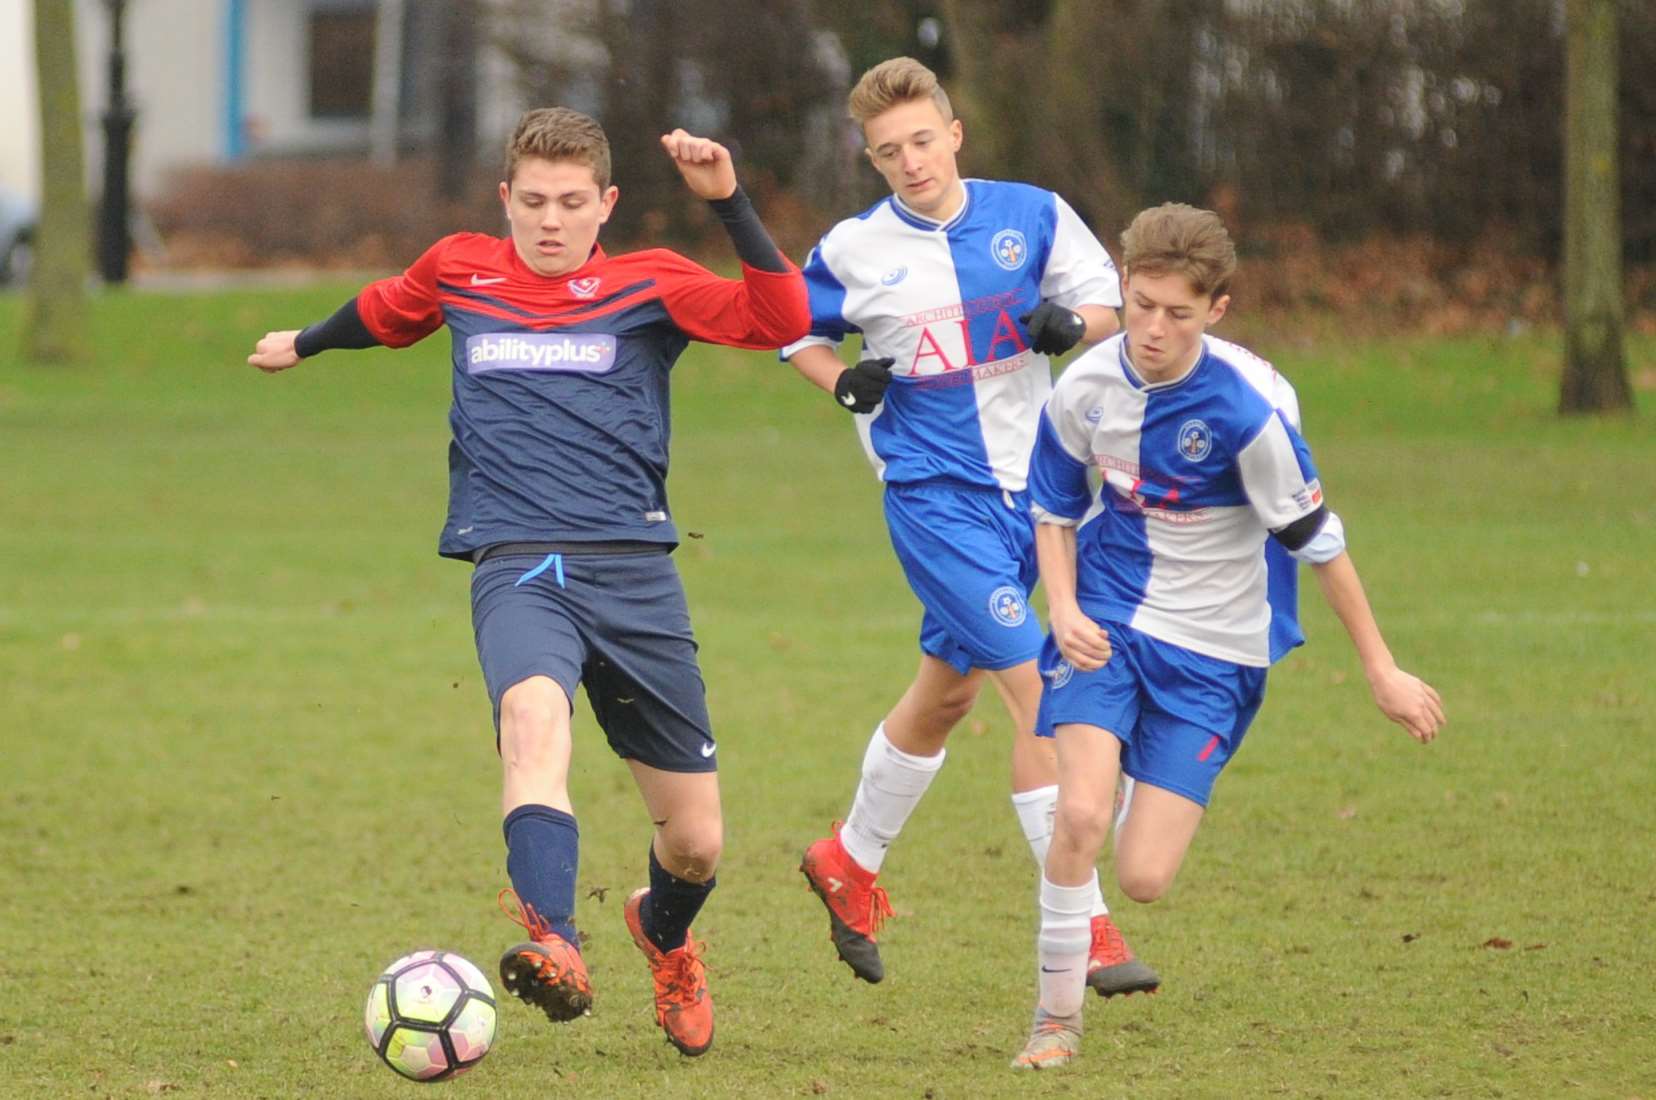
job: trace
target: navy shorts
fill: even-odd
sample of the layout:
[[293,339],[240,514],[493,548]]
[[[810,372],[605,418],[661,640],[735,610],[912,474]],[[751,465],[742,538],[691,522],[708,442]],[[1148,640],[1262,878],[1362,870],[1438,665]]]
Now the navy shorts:
[[1264,698],[1266,670],[1210,657],[1151,637],[1119,623],[1098,622],[1108,633],[1113,654],[1102,668],[1093,672],[1081,672],[1064,659],[1049,635],[1038,663],[1045,683],[1036,724],[1037,735],[1051,737],[1057,725],[1082,724],[1103,728],[1122,742],[1121,770],[1133,779],[1177,793],[1205,807],[1220,772],[1237,751]]
[[546,675],[558,683],[573,702],[576,686],[584,682],[590,707],[616,755],[669,772],[715,772],[715,747],[683,587],[670,556],[664,552],[630,554],[503,555],[482,561],[474,571],[471,588],[474,632],[480,662],[498,730],[501,698],[510,687],[534,675]]
[[974,668],[1000,671],[1038,657],[1044,631],[1029,606],[1028,596],[1038,577],[1027,495],[932,483],[888,485],[883,498],[890,538],[908,582],[924,608],[919,641],[923,652],[945,662],[963,675]]

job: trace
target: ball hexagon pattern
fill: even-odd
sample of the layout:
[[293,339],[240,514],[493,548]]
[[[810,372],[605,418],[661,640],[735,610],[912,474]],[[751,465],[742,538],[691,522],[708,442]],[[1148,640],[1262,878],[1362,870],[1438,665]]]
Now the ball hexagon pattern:
[[370,990],[364,1013],[365,1034],[376,1055],[401,1076],[420,1081],[437,1081],[464,1072],[481,1060],[493,1043],[497,1021],[497,1010],[491,985],[478,967],[460,956],[440,951],[423,950],[401,957],[382,973]]

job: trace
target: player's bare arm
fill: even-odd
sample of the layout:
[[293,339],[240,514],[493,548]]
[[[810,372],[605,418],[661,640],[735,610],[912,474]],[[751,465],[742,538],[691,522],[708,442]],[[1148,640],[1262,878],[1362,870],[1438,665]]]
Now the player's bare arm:
[[1419,743],[1431,742],[1447,720],[1439,693],[1429,684],[1398,667],[1379,629],[1355,568],[1348,554],[1342,553],[1326,563],[1314,564],[1313,568],[1325,598],[1344,626],[1357,651],[1377,706],[1388,718],[1401,726]]
[[878,408],[891,381],[891,370],[894,360],[890,357],[872,357],[861,360],[853,367],[847,368],[833,349],[824,345],[809,345],[795,352],[789,359],[802,376],[823,391],[832,394],[840,406],[850,412],[858,414],[872,413]]
[[1037,557],[1041,580],[1046,589],[1050,624],[1054,641],[1065,658],[1080,671],[1089,672],[1102,667],[1111,657],[1111,649],[1108,633],[1081,610],[1076,599],[1076,532],[1073,526],[1043,522],[1037,524],[1035,534]]
[[730,198],[738,188],[733,161],[728,149],[718,142],[691,134],[680,128],[661,136],[661,144],[694,194],[703,199],[713,201]]
[[254,353],[247,358],[248,364],[267,373],[275,373],[295,366],[301,359],[294,346],[300,330],[270,331],[257,342]]
[[831,347],[824,345],[811,345],[799,349],[788,360],[803,377],[824,392],[833,393],[840,374],[848,368]]
[[1115,307],[1104,305],[1081,305],[1075,310],[1085,321],[1085,330],[1079,342],[1088,346],[1099,343],[1115,334],[1120,328],[1120,317]]

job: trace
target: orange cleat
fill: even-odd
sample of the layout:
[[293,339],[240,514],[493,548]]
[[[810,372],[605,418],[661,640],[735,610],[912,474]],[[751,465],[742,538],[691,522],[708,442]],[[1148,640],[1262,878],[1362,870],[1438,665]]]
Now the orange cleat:
[[634,941],[649,963],[653,977],[656,1018],[671,1043],[684,1055],[697,1056],[706,1052],[712,1044],[714,1031],[713,1004],[707,988],[705,967],[699,955],[703,945],[697,944],[687,931],[684,946],[663,953],[648,937],[642,927],[641,913],[643,901],[650,891],[647,887],[633,892],[624,908],[624,918]]
[[[507,991],[529,1005],[540,1008],[553,1023],[567,1021],[588,1013],[592,1002],[592,990],[588,973],[578,947],[550,930],[549,924],[529,905],[521,901],[513,890],[506,888],[497,897],[497,902],[508,917],[525,928],[531,939],[511,948],[501,957],[499,970],[502,982]],[[507,909],[508,896],[518,912]]]
[[1086,984],[1103,998],[1140,992],[1153,993],[1159,988],[1160,978],[1149,966],[1136,958],[1126,944],[1119,930],[1107,914],[1093,917],[1091,923],[1092,939],[1089,951]]
[[885,920],[893,914],[886,892],[875,884],[876,874],[861,867],[846,851],[839,838],[840,823],[835,822],[832,836],[815,841],[805,851],[800,868],[812,889],[828,909],[831,925],[831,939],[841,959],[848,964],[857,978],[873,983],[881,982],[884,973],[875,935]]
[[1019,1070],[1042,1070],[1056,1068],[1074,1060],[1080,1053],[1082,1026],[1082,1014],[1078,1011],[1073,1016],[1063,1017],[1054,1016],[1037,1007],[1030,1037],[1024,1048],[1011,1062],[1011,1068]]

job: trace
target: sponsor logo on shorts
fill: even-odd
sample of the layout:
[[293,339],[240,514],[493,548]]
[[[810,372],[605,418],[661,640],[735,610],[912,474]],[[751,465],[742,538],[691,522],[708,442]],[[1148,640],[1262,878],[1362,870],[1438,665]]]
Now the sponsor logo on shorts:
[[1028,257],[1028,250],[1025,236],[1019,230],[1008,228],[997,232],[992,239],[990,248],[992,257],[997,265],[1008,271],[1016,271],[1023,267]]
[[1055,690],[1060,689],[1069,683],[1073,676],[1074,668],[1067,659],[1061,658],[1051,669],[1043,670],[1043,674],[1048,681],[1048,690]]
[[716,753],[716,744],[712,742],[707,742],[700,747],[700,754],[705,758],[710,758]]
[[886,286],[894,286],[903,281],[909,272],[907,266],[899,266],[884,273],[879,281]]
[[1210,454],[1212,446],[1212,431],[1203,420],[1194,418],[1184,422],[1179,429],[1177,443],[1180,454],[1186,459],[1193,462],[1200,462]]
[[474,374],[503,370],[597,373],[606,373],[614,367],[616,356],[616,337],[610,334],[590,333],[487,333],[467,338],[466,343],[467,373]]
[[988,603],[989,609],[995,620],[1007,627],[1016,627],[1023,624],[1027,616],[1027,608],[1022,594],[1014,586],[1004,585],[994,590],[990,595]]

